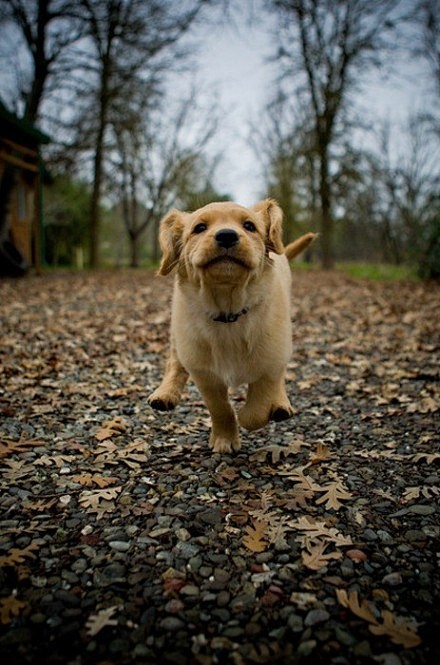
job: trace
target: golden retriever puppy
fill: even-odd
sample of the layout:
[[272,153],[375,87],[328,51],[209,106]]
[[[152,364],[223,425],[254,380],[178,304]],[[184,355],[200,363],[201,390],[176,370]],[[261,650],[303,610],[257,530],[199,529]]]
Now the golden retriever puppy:
[[[248,209],[231,202],[211,203],[191,213],[172,210],[161,222],[159,238],[163,255],[158,274],[166,275],[175,269],[176,274],[172,306],[170,354],[162,383],[149,398],[149,404],[157,410],[168,410],[176,407],[189,374],[197,386],[209,410],[212,421],[210,444],[216,453],[236,452],[240,447],[238,423],[249,431],[264,427],[270,420],[280,421],[290,417],[292,412],[285,386],[285,370],[291,354],[290,289],[291,275],[288,261],[306,248],[316,236],[311,232],[284,248],[281,240],[282,212],[275,200],[267,199]],[[228,399],[228,388],[248,384],[247,399],[237,417]]]

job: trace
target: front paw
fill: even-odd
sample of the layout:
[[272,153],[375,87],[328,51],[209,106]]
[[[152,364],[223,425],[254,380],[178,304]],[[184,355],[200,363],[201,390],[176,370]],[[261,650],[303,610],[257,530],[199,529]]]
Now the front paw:
[[289,406],[274,406],[271,411],[270,416],[270,421],[280,422],[288,419],[292,417],[294,413],[292,408],[289,404]]
[[170,411],[174,409],[178,402],[178,398],[174,395],[157,390],[152,393],[148,399],[148,404],[154,409],[158,411]]
[[210,441],[210,445],[212,448],[214,453],[226,454],[229,453],[236,452],[240,449],[241,445],[238,436],[229,437],[225,436],[215,436],[211,434]]

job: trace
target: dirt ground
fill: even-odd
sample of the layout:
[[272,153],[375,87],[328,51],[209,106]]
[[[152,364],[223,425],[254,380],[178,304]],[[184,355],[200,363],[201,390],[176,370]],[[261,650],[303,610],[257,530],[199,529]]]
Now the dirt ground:
[[[0,659],[9,664],[104,665],[156,663],[193,664],[302,663],[428,665],[440,658],[439,496],[439,414],[440,286],[420,283],[376,283],[352,279],[335,272],[294,272],[292,292],[293,353],[286,378],[295,417],[250,434],[242,431],[242,449],[237,455],[213,455],[208,446],[209,414],[191,383],[174,413],[158,414],[148,407],[147,397],[160,380],[168,344],[169,306],[172,282],[145,270],[88,274],[57,274],[0,281]],[[238,408],[244,396],[240,390],[232,397]]]

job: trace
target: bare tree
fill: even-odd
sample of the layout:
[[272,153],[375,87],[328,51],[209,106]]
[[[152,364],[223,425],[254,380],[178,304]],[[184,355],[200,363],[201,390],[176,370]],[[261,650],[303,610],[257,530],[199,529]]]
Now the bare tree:
[[[11,50],[16,58],[15,65],[19,85],[16,91],[17,99],[22,101],[24,105],[22,116],[33,123],[40,118],[42,104],[48,93],[48,86],[53,88],[61,82],[66,72],[65,57],[71,46],[80,39],[83,26],[71,0],[3,0],[3,5],[0,12],[1,30],[3,37],[2,59],[9,57]],[[25,45],[31,66],[20,72],[19,56],[21,43]]]
[[380,3],[367,0],[267,0],[267,7],[278,15],[278,50],[275,56],[282,66],[282,78],[285,89],[307,99],[313,124],[315,149],[319,165],[319,199],[321,218],[321,242],[323,267],[331,268],[334,261],[333,241],[334,229],[332,190],[332,149],[336,142],[345,110],[351,95],[367,72],[378,65],[384,48],[390,45],[386,39],[398,18],[397,11],[402,0],[384,0]]
[[[93,179],[90,220],[90,267],[99,266],[100,203],[103,180],[103,167],[106,149],[106,137],[111,125],[111,116],[115,101],[120,102],[124,90],[128,96],[136,89],[157,83],[157,76],[170,62],[169,58],[177,54],[176,48],[193,23],[206,0],[193,0],[178,5],[170,0],[79,0],[85,13],[89,39],[86,45],[84,70],[94,79],[96,104],[95,113],[96,123],[93,162]],[[86,50],[89,46],[92,53],[89,61]]]
[[130,259],[132,267],[138,267],[141,237],[149,226],[157,226],[160,219],[170,207],[196,190],[204,188],[209,181],[216,163],[216,156],[208,158],[207,149],[219,123],[215,108],[202,109],[193,90],[187,99],[176,103],[176,109],[169,113],[162,106],[127,122],[119,122],[115,129],[117,140],[113,183],[116,176],[116,191],[121,203],[123,220],[130,242]]
[[[16,77],[15,106],[23,106],[18,111],[25,119],[33,123],[40,119],[42,103],[47,96],[49,84],[62,80],[63,60],[68,50],[81,36],[81,26],[77,16],[72,11],[72,4],[70,0],[3,0],[0,10],[0,56],[2,63],[9,62]],[[7,163],[0,178],[0,191],[2,202],[0,213],[0,233],[6,222],[6,214],[17,171],[13,165]],[[22,56],[22,45],[29,60],[23,71],[20,65],[20,56]],[[3,72],[7,74],[8,68],[3,65]]]
[[298,232],[303,232],[303,223],[309,230],[317,227],[316,212],[316,186],[317,162],[314,147],[313,130],[307,110],[299,105],[293,106],[290,99],[285,97],[280,91],[273,101],[268,104],[265,110],[251,126],[250,144],[260,164],[266,191],[280,203],[284,213],[283,233],[286,244],[294,239]]
[[440,96],[440,4],[432,0],[421,0],[414,16],[421,27],[422,35],[420,47],[416,48],[417,53],[426,59],[430,66],[436,89],[437,96]]

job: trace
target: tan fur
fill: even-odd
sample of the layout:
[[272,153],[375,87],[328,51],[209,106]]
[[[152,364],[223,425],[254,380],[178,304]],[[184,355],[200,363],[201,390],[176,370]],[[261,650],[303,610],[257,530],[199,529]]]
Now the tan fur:
[[[311,232],[284,248],[281,240],[282,212],[275,200],[267,199],[250,208],[227,202],[209,204],[191,214],[173,210],[161,222],[159,237],[163,255],[159,273],[164,275],[176,269],[172,309],[170,354],[162,383],[148,400],[152,407],[161,410],[172,409],[178,402],[189,374],[194,380],[210,412],[212,423],[210,443],[214,451],[220,453],[238,450],[240,446],[238,423],[249,430],[261,428],[271,419],[280,420],[290,417],[292,412],[285,388],[285,369],[291,354],[290,294],[291,276],[288,261],[305,249],[317,237]],[[237,418],[228,398],[228,388],[248,383],[247,399]],[[236,231],[238,243],[230,248],[221,248],[215,238],[216,233],[226,229]],[[214,320],[229,315],[238,317],[233,321]]]

